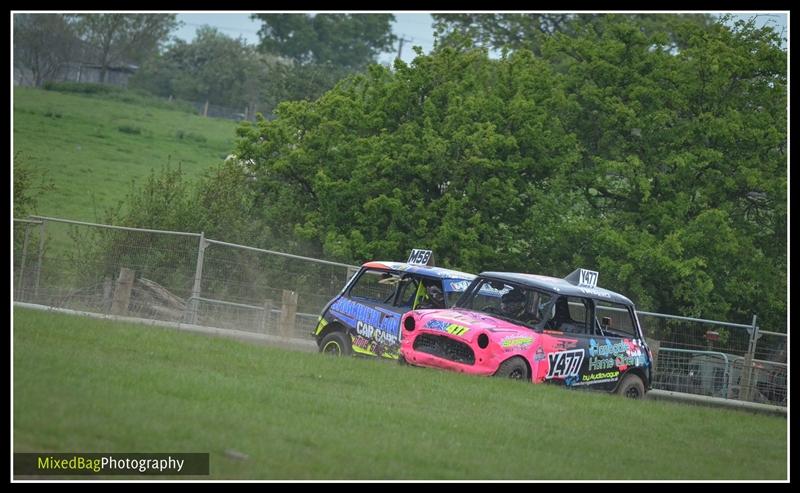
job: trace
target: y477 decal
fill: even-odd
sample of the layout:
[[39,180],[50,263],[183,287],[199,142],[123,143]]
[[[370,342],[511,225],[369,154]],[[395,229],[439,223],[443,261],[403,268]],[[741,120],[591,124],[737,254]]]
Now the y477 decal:
[[561,379],[571,377],[576,377],[579,373],[584,356],[584,349],[571,350],[547,354],[549,366],[545,379]]

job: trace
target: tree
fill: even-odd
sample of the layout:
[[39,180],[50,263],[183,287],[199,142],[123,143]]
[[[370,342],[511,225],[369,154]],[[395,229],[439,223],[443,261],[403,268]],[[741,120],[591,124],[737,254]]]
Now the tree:
[[39,87],[47,80],[51,80],[58,76],[66,63],[71,61],[77,52],[78,46],[78,40],[74,31],[63,15],[55,14],[15,14],[13,18],[14,22],[14,67],[22,71],[23,77],[26,71],[30,71],[31,81],[35,86]]
[[250,17],[264,23],[258,33],[261,40],[260,49],[265,52],[272,53],[288,58],[300,64],[328,64],[357,71],[373,61],[378,54],[391,49],[397,38],[391,33],[391,24],[394,20],[394,16],[390,14],[255,14]]
[[677,37],[676,28],[678,24],[688,22],[702,26],[709,26],[713,21],[713,17],[705,14],[687,14],[683,15],[665,14],[636,14],[620,15],[598,14],[557,14],[553,13],[537,14],[515,14],[433,14],[435,31],[438,38],[437,45],[459,44],[464,37],[478,46],[496,50],[508,49],[513,50],[525,48],[540,56],[542,45],[548,37],[558,33],[573,36],[590,26],[600,30],[604,24],[603,19],[610,17],[625,18],[636,23],[645,34],[667,33],[676,46],[684,41]]
[[214,104],[233,106],[243,106],[254,101],[258,94],[258,87],[255,83],[264,72],[268,63],[250,46],[242,39],[231,38],[208,26],[203,26],[197,30],[195,37],[190,44],[181,40],[175,41],[162,55],[153,59],[142,68],[141,73],[136,75],[132,84],[164,96],[172,95],[183,99],[208,101]]
[[730,29],[721,22],[706,28],[692,23],[674,23],[675,35],[685,43],[677,51],[665,33],[646,34],[630,19],[607,17],[597,29],[587,30],[577,36],[555,35],[542,47],[546,60],[565,64],[565,89],[574,102],[573,110],[562,115],[582,146],[579,161],[564,179],[588,207],[582,214],[583,223],[565,236],[563,248],[572,249],[575,262],[591,262],[606,274],[605,278],[622,291],[630,293],[647,309],[698,316],[749,321],[753,313],[774,329],[785,327],[786,270],[786,53],[781,50],[779,36],[770,28],[756,29],[752,23],[741,23]]
[[149,57],[157,53],[162,44],[167,41],[170,33],[180,25],[175,14],[78,14],[69,16],[75,20],[76,29],[89,49],[87,55],[101,66],[101,82],[106,82],[108,68],[116,63],[131,62],[141,63]]
[[574,142],[558,120],[566,99],[552,71],[528,52],[494,62],[481,50],[460,53],[448,48],[434,57],[419,57],[411,67],[399,61],[394,72],[373,64],[366,73],[347,78],[315,102],[284,103],[278,107],[278,120],[240,128],[241,137],[236,153],[244,161],[251,162],[256,178],[256,206],[265,224],[272,226],[274,243],[286,247],[305,241],[312,252],[352,262],[375,258],[401,258],[410,248],[424,244],[434,248],[441,263],[477,270],[487,265],[527,266],[539,264],[538,246],[541,238],[524,234],[532,227],[553,221],[556,200],[546,198],[548,183],[561,168],[577,158]]

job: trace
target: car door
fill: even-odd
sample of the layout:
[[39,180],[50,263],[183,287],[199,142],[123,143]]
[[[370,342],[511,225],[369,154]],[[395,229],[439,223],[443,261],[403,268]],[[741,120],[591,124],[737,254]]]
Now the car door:
[[646,367],[648,363],[647,350],[638,335],[631,307],[609,301],[583,298],[579,307],[575,302],[570,302],[570,311],[585,319],[580,326],[584,333],[574,335],[580,340],[579,345],[585,349],[585,357],[581,370],[572,383],[577,386],[588,386],[609,391],[614,390],[624,375],[633,368]]

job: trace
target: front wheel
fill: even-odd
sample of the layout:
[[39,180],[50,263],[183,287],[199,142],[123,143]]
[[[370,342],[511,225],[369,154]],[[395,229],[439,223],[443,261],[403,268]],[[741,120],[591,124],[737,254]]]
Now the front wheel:
[[529,380],[530,378],[527,365],[520,357],[514,357],[502,363],[495,374],[495,376],[509,378],[515,380]]
[[339,331],[328,333],[322,340],[319,345],[319,351],[321,353],[333,356],[346,356],[352,354],[352,348],[350,339],[348,335]]
[[617,389],[617,394],[627,398],[636,399],[640,399],[644,397],[645,393],[644,385],[642,379],[637,375],[629,373],[625,376]]

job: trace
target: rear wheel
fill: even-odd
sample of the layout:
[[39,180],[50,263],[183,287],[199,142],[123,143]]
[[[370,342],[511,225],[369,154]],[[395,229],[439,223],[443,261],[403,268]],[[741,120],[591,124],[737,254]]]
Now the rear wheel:
[[529,380],[530,377],[527,365],[520,357],[514,357],[502,363],[495,374],[495,376],[500,377],[509,378],[515,380]]
[[640,399],[644,397],[645,393],[644,385],[642,379],[637,375],[629,373],[623,379],[617,389],[617,394],[627,398],[636,399]]
[[344,356],[352,354],[352,348],[350,339],[348,335],[339,331],[328,333],[322,340],[319,345],[319,350],[321,353],[333,356]]

